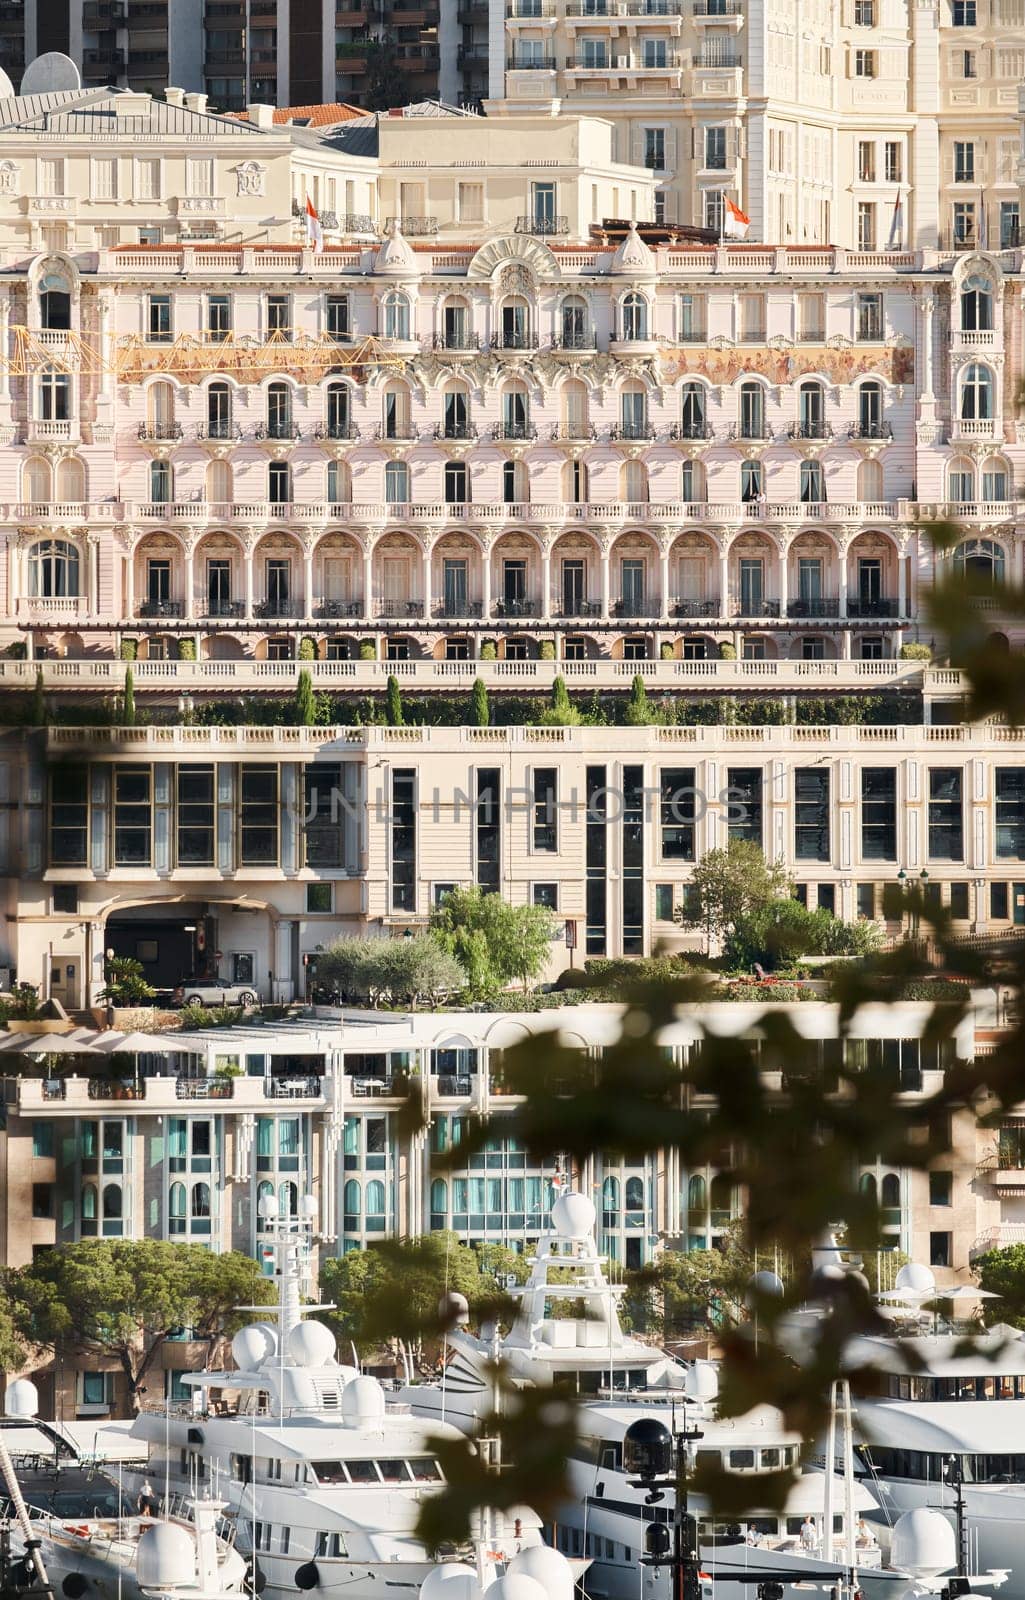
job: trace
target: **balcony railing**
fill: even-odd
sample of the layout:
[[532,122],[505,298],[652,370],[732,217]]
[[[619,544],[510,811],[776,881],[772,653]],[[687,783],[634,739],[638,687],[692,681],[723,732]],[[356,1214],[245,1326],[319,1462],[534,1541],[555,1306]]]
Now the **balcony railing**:
[[327,599],[320,602],[315,608],[314,612],[315,616],[325,619],[338,619],[361,618],[363,614],[363,602],[356,600]]
[[241,427],[233,424],[229,421],[219,419],[196,425],[195,436],[200,441],[214,441],[237,442],[242,440],[243,434]]
[[296,423],[290,421],[260,423],[255,426],[253,432],[254,439],[260,441],[271,440],[295,442],[301,439],[302,435],[300,428]]
[[772,431],[766,422],[759,420],[751,420],[743,422],[731,424],[728,431],[728,436],[731,441],[767,441],[772,438]]
[[569,600],[564,599],[556,609],[556,614],[569,618],[592,618],[600,616],[602,608],[600,601],[587,599]]
[[703,419],[699,421],[694,421],[675,423],[669,429],[669,439],[676,441],[698,441],[709,440],[714,437],[714,431],[708,422]]
[[848,437],[855,440],[880,441],[892,440],[893,435],[891,425],[887,422],[863,422],[859,421],[850,425],[848,429]]
[[502,598],[495,603],[494,610],[495,616],[501,618],[517,618],[534,617],[540,613],[540,609],[536,601],[523,598]]
[[725,17],[741,15],[743,11],[743,0],[693,0],[693,14],[697,17]]
[[142,618],[181,618],[184,614],[184,605],[182,601],[166,600],[145,600],[138,606],[138,615]]
[[739,598],[735,605],[735,614],[740,617],[755,618],[780,618],[780,600],[748,599]]
[[566,71],[625,72],[641,72],[675,70],[679,65],[679,59],[676,52],[663,52],[658,58],[647,58],[643,56],[610,56],[600,59],[595,59],[588,56],[577,56],[567,59]]
[[[348,235],[357,234],[375,234],[377,230],[375,221],[369,214],[357,213],[340,213],[338,219],[338,227],[341,232]],[[350,338],[351,334],[347,333],[334,336],[341,338]]]
[[553,337],[551,348],[555,350],[589,351],[597,348],[596,334],[593,329],[570,329],[564,328]]
[[847,616],[853,619],[877,619],[896,618],[899,614],[899,602],[895,599],[886,598],[864,599],[857,597],[847,600]]
[[418,428],[410,421],[400,420],[390,423],[376,425],[373,432],[374,439],[378,441],[401,442],[415,442],[419,436]]
[[704,69],[739,69],[743,63],[740,54],[733,50],[726,50],[716,47],[711,47],[706,44],[696,51],[695,66]]
[[492,347],[499,350],[529,350],[538,348],[538,339],[537,334],[531,331],[513,330],[500,330],[492,339]]
[[386,600],[378,602],[376,608],[376,615],[384,620],[421,619],[424,615],[424,604],[422,600]]
[[839,598],[817,597],[811,598],[789,600],[787,607],[787,616],[791,618],[808,619],[837,618],[839,614]]
[[611,426],[609,432],[609,440],[628,441],[642,441],[654,439],[655,433],[654,426],[647,420],[642,421],[622,422]]
[[483,615],[483,605],[481,601],[467,601],[444,600],[436,605],[434,609],[435,616],[445,619],[480,619]]
[[401,233],[407,237],[428,237],[436,235],[439,230],[438,218],[434,215],[404,215],[399,217],[388,217],[386,223],[386,231],[390,233],[397,227]]
[[504,420],[494,424],[491,433],[491,438],[495,440],[516,441],[530,441],[537,438],[537,427],[528,421],[516,421]]
[[353,441],[360,440],[360,429],[355,423],[349,420],[338,420],[319,425],[314,430],[313,438],[319,442],[323,440]]
[[554,424],[550,427],[549,438],[553,441],[579,442],[598,439],[597,429],[591,424],[586,422],[563,422]]
[[522,215],[517,217],[515,225],[515,233],[537,237],[551,237],[569,235],[569,218],[564,215],[542,216]]
[[472,351],[480,348],[480,336],[474,331],[454,331],[435,333],[425,342],[426,348],[437,351]]
[[295,602],[289,599],[275,599],[271,598],[257,603],[255,607],[255,615],[260,618],[287,619],[298,617],[302,614],[301,607]]
[[720,616],[720,603],[718,598],[700,600],[688,598],[683,598],[675,601],[671,607],[672,615],[679,618],[711,618]]
[[140,441],[153,442],[182,440],[183,435],[183,429],[181,424],[177,422],[140,423],[136,433]]
[[823,419],[805,419],[790,423],[787,432],[789,438],[797,440],[827,440],[832,437],[833,432],[831,424]]
[[434,428],[434,437],[439,440],[462,441],[471,441],[477,438],[477,429],[475,424],[471,422],[448,421],[443,423],[436,424]]
[[[507,70],[514,71],[547,71],[554,72],[556,68],[556,57],[545,55],[526,58],[511,57],[507,62]],[[527,229],[517,231],[533,231]]]
[[614,602],[612,609],[613,616],[620,618],[649,618],[658,614],[658,607],[657,602],[643,599],[634,599],[620,598]]
[[207,618],[214,619],[241,618],[244,614],[245,608],[243,602],[229,599],[206,600],[204,607],[204,614]]

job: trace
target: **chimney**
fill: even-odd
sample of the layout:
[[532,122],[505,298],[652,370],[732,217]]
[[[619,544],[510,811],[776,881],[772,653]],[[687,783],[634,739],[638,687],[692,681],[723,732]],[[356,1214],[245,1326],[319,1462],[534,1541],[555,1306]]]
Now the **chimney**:
[[201,113],[206,112],[207,101],[208,97],[206,93],[192,92],[184,93],[184,102],[186,107],[191,111]]
[[169,86],[165,90],[165,99],[166,103],[173,106],[180,107],[184,105],[185,92],[182,88]]
[[274,107],[270,104],[260,103],[251,103],[246,108],[250,123],[255,127],[262,130],[269,130],[273,128]]
[[150,96],[143,92],[126,91],[115,96],[112,102],[115,116],[119,118],[128,117],[136,118],[147,115],[151,109],[152,101]]

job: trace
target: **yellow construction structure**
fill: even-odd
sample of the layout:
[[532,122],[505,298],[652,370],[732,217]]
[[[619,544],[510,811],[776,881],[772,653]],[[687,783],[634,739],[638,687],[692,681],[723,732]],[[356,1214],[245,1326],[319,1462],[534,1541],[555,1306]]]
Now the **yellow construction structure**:
[[19,324],[11,327],[11,349],[0,357],[10,375],[29,376],[44,370],[83,374],[111,373],[119,383],[137,384],[152,375],[165,374],[191,385],[212,374],[230,376],[243,385],[257,383],[276,374],[291,377],[302,384],[315,383],[331,372],[365,373],[377,367],[402,367],[407,359],[373,336],[352,345],[341,345],[332,340],[276,333],[261,341],[227,335],[207,340],[183,333],[168,344],[154,344],[132,334],[112,340],[109,353],[71,330],[31,330]]

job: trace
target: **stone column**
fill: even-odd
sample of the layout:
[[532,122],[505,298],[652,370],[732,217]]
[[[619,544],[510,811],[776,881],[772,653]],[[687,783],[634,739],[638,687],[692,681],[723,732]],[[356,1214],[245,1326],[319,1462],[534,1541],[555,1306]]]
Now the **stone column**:
[[789,598],[788,581],[789,535],[784,535],[782,539],[779,568],[779,605],[781,620],[786,618]]
[[842,546],[839,555],[838,589],[839,603],[839,619],[846,620],[848,613],[848,546]]
[[902,620],[908,616],[907,590],[907,562],[905,550],[902,546],[898,553],[898,615]]
[[542,555],[541,610],[541,619],[547,622],[551,615],[551,547],[547,545],[543,548]]
[[482,609],[482,617],[486,621],[490,618],[492,607],[492,544],[490,538],[485,538],[482,544],[482,582],[481,587]]
[[254,613],[254,549],[252,544],[247,544],[244,553],[243,563],[244,571],[244,614],[246,620],[252,620]]
[[135,546],[134,541],[129,545],[125,558],[125,610],[127,619],[133,619],[135,612]]
[[724,619],[730,615],[729,590],[729,551],[727,546],[720,554],[719,563],[719,614]]
[[373,556],[372,547],[367,547],[363,553],[363,612],[365,619],[369,621],[373,617],[374,611],[373,576]]
[[430,620],[433,612],[432,569],[432,550],[429,545],[424,551],[423,562],[423,599],[425,620]]
[[194,577],[194,545],[190,542],[185,548],[185,620],[194,620],[195,610]]
[[660,551],[660,603],[659,614],[660,620],[668,620],[670,612],[670,551],[668,545]]
[[601,614],[603,620],[608,620],[610,616],[610,606],[611,602],[610,589],[610,559],[611,553],[609,549],[603,547],[600,554],[601,592]]
[[312,547],[304,550],[303,557],[304,576],[303,613],[304,620],[309,621],[313,619],[314,603],[314,596],[313,575],[314,557]]

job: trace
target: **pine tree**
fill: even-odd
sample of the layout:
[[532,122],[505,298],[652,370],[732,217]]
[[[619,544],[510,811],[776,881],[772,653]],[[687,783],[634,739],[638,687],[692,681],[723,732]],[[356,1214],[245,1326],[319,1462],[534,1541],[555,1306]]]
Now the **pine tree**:
[[45,726],[47,718],[43,673],[42,667],[38,667],[36,675],[30,710],[30,720],[32,725],[38,727]]
[[295,717],[298,725],[311,726],[316,722],[316,702],[311,675],[308,669],[302,668],[299,673],[296,687],[295,702]]
[[404,722],[400,687],[397,678],[393,675],[388,675],[386,690],[386,721],[389,726],[395,727],[402,726]]
[[552,710],[560,715],[571,715],[572,709],[567,687],[564,677],[560,674],[555,677],[552,687]]
[[473,682],[470,720],[472,725],[481,727],[488,726],[490,722],[490,712],[487,689],[482,679],[476,678]]
[[134,677],[132,669],[128,667],[125,674],[124,689],[120,720],[123,726],[134,726],[136,719],[136,711],[134,695]]
[[652,709],[649,703],[644,678],[637,673],[632,680],[631,692],[624,715],[625,724],[629,726],[647,726],[653,720]]

